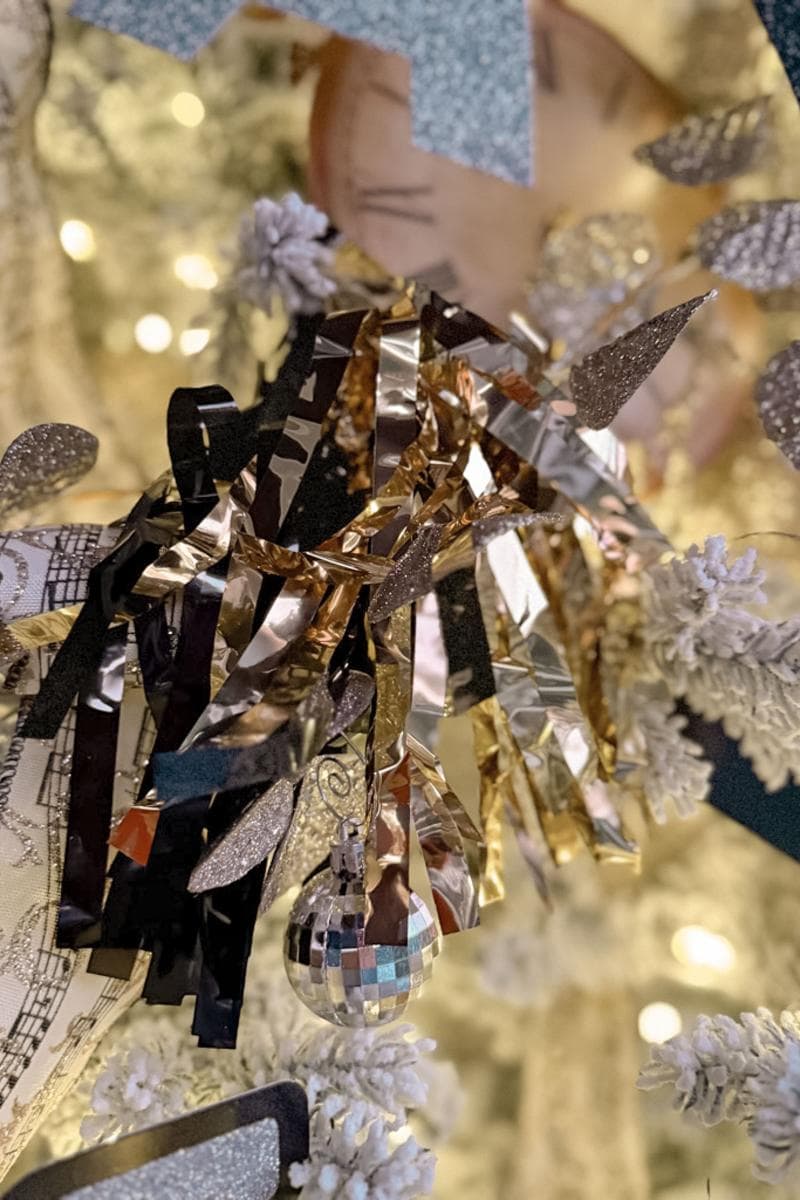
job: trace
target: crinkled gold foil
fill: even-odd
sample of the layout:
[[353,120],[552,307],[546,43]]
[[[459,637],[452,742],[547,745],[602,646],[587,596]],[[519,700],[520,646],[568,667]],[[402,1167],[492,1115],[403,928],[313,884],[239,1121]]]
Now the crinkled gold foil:
[[470,710],[473,734],[473,746],[480,779],[480,819],[485,848],[485,857],[482,865],[479,898],[481,906],[503,899],[505,895],[503,839],[503,818],[507,799],[508,781],[500,766],[500,751],[494,721],[495,698],[488,698]]

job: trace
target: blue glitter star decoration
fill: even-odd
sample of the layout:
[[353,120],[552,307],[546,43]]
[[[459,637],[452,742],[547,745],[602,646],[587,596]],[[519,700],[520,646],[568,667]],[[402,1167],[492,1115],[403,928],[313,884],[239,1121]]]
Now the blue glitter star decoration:
[[[531,184],[533,177],[532,144],[532,109],[533,101],[531,41],[526,0],[270,0],[264,6],[291,13],[326,26],[343,35],[409,57],[412,67],[411,106],[414,141],[422,148],[519,184]],[[116,32],[128,34],[182,58],[190,58],[209,41],[238,6],[241,0],[73,0],[72,15]]]
[[777,50],[795,94],[800,102],[800,0],[755,0],[756,7],[772,42]]

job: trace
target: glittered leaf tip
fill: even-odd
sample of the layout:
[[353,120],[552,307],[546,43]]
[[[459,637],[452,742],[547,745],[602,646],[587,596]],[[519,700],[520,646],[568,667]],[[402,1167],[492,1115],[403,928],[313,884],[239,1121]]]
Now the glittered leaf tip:
[[240,878],[268,857],[288,828],[292,816],[294,803],[294,789],[291,782],[282,779],[255,801],[200,861],[192,873],[189,884],[189,892],[202,892],[226,885]]
[[93,435],[79,427],[67,424],[48,423],[31,427],[19,435],[6,450],[0,462],[0,517],[16,510],[31,509],[51,498],[80,479],[95,465],[99,443]]
[[[417,146],[516,183],[528,185],[533,181],[532,146],[532,59],[527,0],[458,0],[458,4],[438,5],[426,0],[292,0],[269,0],[267,7],[299,16],[349,37],[410,58],[412,69],[412,133]],[[128,34],[183,58],[191,58],[239,7],[239,0],[74,0],[71,14],[116,32]]]
[[713,290],[668,309],[590,354],[570,371],[570,388],[579,419],[591,429],[602,429],[610,424],[623,406],[653,371],[696,311],[708,300],[718,294]]
[[697,231],[697,254],[704,266],[718,275],[756,292],[788,287],[800,279],[800,201],[791,199],[780,200],[748,201],[725,208],[704,222]]
[[767,435],[778,447],[795,468],[800,468],[800,341],[794,341],[770,360],[756,386],[756,400],[762,424]]
[[760,96],[745,101],[731,108],[706,114],[692,114],[671,128],[662,137],[638,147],[634,152],[637,159],[651,166],[669,180],[680,184],[693,186],[729,179],[750,170],[760,155],[766,140],[769,97]]

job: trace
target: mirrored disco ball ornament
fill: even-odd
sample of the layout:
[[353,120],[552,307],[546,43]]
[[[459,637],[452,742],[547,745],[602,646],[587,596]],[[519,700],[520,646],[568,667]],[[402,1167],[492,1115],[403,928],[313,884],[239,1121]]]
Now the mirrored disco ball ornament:
[[398,1018],[432,973],[433,961],[439,951],[439,933],[431,912],[416,893],[410,892],[407,942],[401,945],[367,944],[365,931],[370,908],[364,882],[364,844],[344,829],[340,840],[331,846],[331,865],[308,881],[290,912],[284,947],[284,959],[288,977],[299,998],[317,1015],[339,1026],[362,1027],[381,1025]]

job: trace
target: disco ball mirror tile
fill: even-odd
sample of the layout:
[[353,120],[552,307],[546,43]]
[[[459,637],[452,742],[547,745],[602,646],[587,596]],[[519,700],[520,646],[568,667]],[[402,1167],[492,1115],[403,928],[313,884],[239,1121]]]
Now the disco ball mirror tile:
[[433,961],[439,951],[439,937],[434,918],[422,900],[414,892],[410,894],[407,943],[400,945],[366,945],[367,898],[360,880],[343,880],[327,869],[310,882],[297,899],[290,916],[285,939],[285,963],[289,980],[301,1000],[317,1015],[336,1024],[354,1027],[381,1025],[398,1018],[432,972]]

